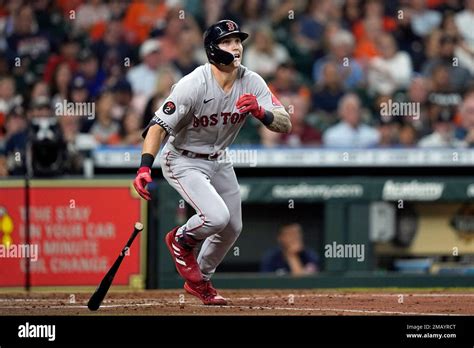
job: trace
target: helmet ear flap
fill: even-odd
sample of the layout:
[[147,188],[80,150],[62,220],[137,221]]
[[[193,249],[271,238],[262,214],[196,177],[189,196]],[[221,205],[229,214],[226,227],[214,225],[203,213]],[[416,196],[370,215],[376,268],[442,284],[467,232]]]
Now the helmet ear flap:
[[231,64],[234,60],[234,56],[230,53],[223,50],[219,48],[216,44],[212,43],[209,47],[208,52],[208,57],[210,61],[211,62],[215,64],[227,65]]

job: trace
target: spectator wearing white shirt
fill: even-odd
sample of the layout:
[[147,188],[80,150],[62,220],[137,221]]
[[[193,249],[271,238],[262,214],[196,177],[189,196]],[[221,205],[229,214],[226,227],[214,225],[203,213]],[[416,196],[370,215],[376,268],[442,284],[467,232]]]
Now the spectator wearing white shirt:
[[379,142],[380,135],[378,131],[374,128],[364,124],[361,121],[361,101],[357,95],[351,93],[346,95],[339,101],[338,111],[341,121],[337,124],[327,129],[323,136],[323,142],[326,147],[364,148],[374,146]]
[[437,11],[431,10],[426,7],[426,0],[412,0],[411,3],[412,8],[411,17],[411,25],[413,32],[417,35],[421,37],[425,37],[441,24],[442,18],[441,14]]
[[271,30],[266,26],[261,26],[256,30],[253,43],[247,49],[244,58],[244,65],[251,70],[256,72],[264,78],[268,78],[274,74],[280,64],[285,62],[288,60],[289,56],[287,49],[282,45],[274,41]]
[[385,33],[378,38],[377,43],[378,48],[381,53],[381,57],[375,57],[370,60],[368,72],[368,84],[369,90],[372,94],[389,95],[400,89],[406,89],[409,85],[413,70],[411,59],[409,55],[403,51],[398,51],[396,43],[392,35]]
[[127,79],[131,84],[134,95],[139,95],[145,97],[146,100],[153,95],[157,82],[157,70],[161,62],[160,49],[160,42],[155,39],[146,40],[141,46],[139,54],[142,61],[142,63],[130,69],[127,75]]
[[437,118],[433,128],[434,128],[433,133],[424,137],[419,141],[418,146],[424,148],[456,147],[463,147],[466,145],[463,141],[456,139],[455,134],[455,129],[453,121],[454,115],[451,108],[445,107],[437,114]]
[[458,58],[459,62],[459,65],[469,70],[474,77],[474,0],[466,1],[467,9],[457,14],[451,13],[445,16],[444,21],[445,25],[444,28],[449,34],[458,38],[454,53],[454,56]]
[[455,15],[455,22],[457,26],[459,32],[470,48],[474,51],[474,0],[465,0],[465,9]]
[[[142,63],[130,69],[127,74],[126,78],[132,87],[133,95],[131,106],[137,110],[141,114],[144,110],[148,101],[155,93],[161,73],[160,72],[164,67],[169,65],[163,63],[162,49],[161,42],[155,39],[146,40],[141,46],[139,53]],[[181,77],[177,69],[174,69],[177,76]]]

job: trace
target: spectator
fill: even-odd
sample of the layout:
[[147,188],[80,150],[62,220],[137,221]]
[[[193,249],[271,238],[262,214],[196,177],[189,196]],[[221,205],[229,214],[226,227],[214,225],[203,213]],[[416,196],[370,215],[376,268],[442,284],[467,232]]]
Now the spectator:
[[101,95],[97,103],[97,115],[91,128],[90,132],[94,137],[97,142],[103,145],[115,143],[119,132],[119,125],[113,120],[112,115],[112,110],[114,106],[114,98],[112,93],[107,92]]
[[375,94],[390,95],[396,91],[404,89],[408,87],[412,73],[412,65],[409,54],[397,50],[396,43],[392,35],[385,33],[378,38],[377,43],[378,50],[381,52],[381,56],[373,58],[369,61],[368,70],[368,83],[369,93]]
[[124,30],[121,21],[117,18],[113,18],[107,23],[103,37],[92,44],[91,49],[96,56],[98,60],[99,67],[105,71],[109,75],[114,73],[115,67],[118,67],[119,72],[122,73],[123,68],[127,65],[128,61],[126,59],[132,60],[133,54],[131,47],[124,41]]
[[[282,103],[288,107],[292,123],[292,131],[288,134],[281,134],[280,143],[289,147],[310,146],[321,145],[321,134],[307,122],[306,118],[309,111],[309,102],[301,96],[295,96],[292,98],[282,98]],[[265,128],[266,133],[270,132]]]
[[204,0],[202,6],[202,8],[204,19],[203,27],[207,27],[221,19],[223,15],[224,5],[225,5],[223,1],[209,0]]
[[136,145],[141,144],[143,140],[142,136],[141,119],[139,113],[133,109],[129,109],[122,120],[119,133],[119,138],[117,143],[124,145]]
[[5,133],[4,140],[0,140],[0,149],[4,148],[8,140],[16,134],[25,131],[27,124],[25,115],[24,110],[22,106],[17,106],[12,109],[9,112],[6,116],[6,119],[4,127],[5,129]]
[[142,118],[142,128],[145,128],[154,116],[155,112],[163,103],[166,97],[170,94],[172,86],[178,81],[178,79],[174,71],[165,67],[159,70],[159,74],[160,78],[159,79],[155,90],[155,94],[149,99],[146,105]]
[[[90,102],[90,98],[89,91],[87,87],[85,79],[81,76],[76,76],[71,82],[69,86],[68,92],[68,96],[67,101],[77,104],[81,104],[85,103]],[[89,115],[73,115],[81,117],[81,132],[88,133],[94,121]],[[88,116],[87,118],[84,116]]]
[[313,79],[319,85],[323,76],[322,71],[324,64],[330,61],[334,63],[338,68],[338,72],[341,78],[344,88],[349,90],[358,87],[363,84],[364,80],[363,72],[361,66],[353,57],[354,45],[354,38],[351,33],[345,30],[338,30],[330,39],[329,53],[325,56],[316,61],[313,67]]
[[177,50],[177,54],[175,59],[173,60],[172,64],[178,69],[182,76],[184,76],[192,72],[196,68],[200,65],[194,56],[196,50],[196,46],[193,32],[190,30],[184,30],[180,32],[179,37],[176,43]]
[[423,67],[423,72],[424,76],[428,76],[432,74],[435,67],[442,64],[448,69],[449,78],[454,90],[460,92],[472,77],[469,71],[455,62],[459,60],[455,56],[455,51],[458,41],[457,37],[445,34],[440,37],[439,46],[439,56],[427,61]]
[[[63,16],[62,18],[61,12],[57,5],[56,1],[46,0],[40,1],[34,1],[30,2],[33,8],[38,26],[48,34],[54,40],[65,37],[69,29],[70,29],[67,23],[68,22]],[[56,47],[57,42],[55,42]]]
[[127,43],[135,45],[140,44],[148,38],[151,31],[157,27],[160,23],[164,23],[167,12],[166,0],[134,0],[129,6],[127,10],[123,21]]
[[107,4],[105,4],[100,0],[86,0],[86,2],[82,4],[78,7],[75,21],[73,21],[76,29],[88,32],[93,26],[95,24],[102,21],[107,21],[110,17],[110,11]]
[[466,93],[462,102],[459,107],[459,113],[461,117],[462,126],[456,130],[456,135],[457,139],[463,140],[466,146],[470,147],[474,147],[474,89],[471,89]]
[[460,34],[463,38],[470,49],[474,52],[474,0],[464,0],[465,6],[464,10],[460,12],[455,15],[455,22],[458,30]]
[[115,101],[116,102],[112,111],[112,116],[114,120],[121,121],[125,115],[130,106],[133,96],[132,88],[129,82],[125,79],[120,79],[112,88],[112,92],[114,93]]
[[337,64],[331,61],[327,61],[323,66],[322,77],[319,84],[316,85],[316,89],[313,93],[312,100],[313,109],[327,113],[331,116],[335,116],[335,114],[339,100],[343,97],[344,93],[342,82],[342,78],[339,73]]
[[400,51],[406,52],[409,54],[414,66],[414,71],[419,72],[423,63],[426,58],[426,52],[425,43],[422,37],[415,34],[412,28],[411,23],[412,9],[406,4],[400,6],[397,16],[398,24],[393,34],[396,39]]
[[418,140],[417,130],[416,129],[412,124],[407,123],[402,125],[399,131],[399,146],[405,148],[412,148],[416,147]]
[[[7,39],[8,51],[8,55],[10,59],[11,66],[16,67],[12,71],[17,78],[17,87],[22,91],[34,81],[37,77],[41,76],[49,55],[52,49],[52,41],[45,33],[41,32],[37,24],[34,12],[31,6],[25,4],[20,7],[14,17],[14,29],[11,35]],[[20,60],[21,64],[17,64]]]
[[134,94],[142,96],[148,99],[152,95],[156,85],[157,79],[156,71],[161,63],[162,63],[160,50],[161,46],[159,41],[154,39],[149,39],[142,44],[140,48],[140,58],[142,63],[130,69],[127,74],[127,79],[130,83]]
[[79,60],[80,64],[76,76],[82,76],[85,80],[88,91],[91,98],[94,98],[98,96],[102,90],[106,77],[105,72],[99,67],[98,60],[94,53],[88,48],[82,51],[79,55]]
[[[415,128],[417,134],[423,136],[431,133],[431,124],[430,120],[428,116],[428,89],[429,81],[421,76],[417,76],[411,80],[411,82],[403,98],[402,102],[412,103],[412,105],[419,105],[420,113],[419,115],[414,115],[414,117],[410,117],[407,115],[403,118],[404,124],[409,124]],[[407,133],[411,132],[407,129]]]
[[346,0],[342,6],[342,10],[343,24],[344,28],[351,30],[355,23],[362,17],[361,4],[361,0]]
[[377,49],[377,41],[378,37],[384,33],[383,23],[381,18],[375,17],[368,17],[364,19],[363,23],[365,35],[361,39],[357,40],[356,46],[354,52],[354,56],[359,62],[364,68],[370,59],[375,57],[380,56],[381,52]]
[[470,71],[471,76],[474,76],[474,45],[469,45],[468,41],[461,35],[455,21],[455,15],[452,11],[444,15],[442,28],[446,35],[456,38],[457,43],[455,47],[454,53],[454,57],[458,58],[458,61],[453,61],[453,65],[457,64],[461,66]]
[[377,130],[361,122],[361,103],[359,97],[354,94],[346,94],[340,101],[338,110],[341,120],[338,124],[327,129],[323,136],[323,142],[326,147],[338,147],[355,148],[376,146],[375,145],[379,142],[380,136]]
[[333,9],[335,7],[332,0],[309,0],[305,13],[301,18],[299,22],[299,31],[294,38],[297,42],[299,47],[314,54],[319,49],[321,45],[320,41],[323,36],[327,22],[330,20]]
[[192,17],[186,16],[183,19],[182,14],[178,8],[173,8],[168,11],[166,18],[166,22],[163,23],[163,27],[152,34],[160,40],[161,49],[162,63],[167,64],[171,63],[172,61],[176,59],[178,53],[177,48],[177,40],[179,38],[182,31],[188,31],[191,36],[198,28]]
[[69,89],[72,79],[72,72],[68,63],[64,62],[57,65],[53,77],[51,94],[53,95],[52,101],[52,105],[56,105],[58,103],[63,103],[63,101],[68,99]]
[[263,25],[268,26],[272,25],[266,15],[269,11],[268,5],[269,5],[267,1],[255,0],[238,0],[229,2],[227,11],[228,11],[226,15],[223,16],[226,18],[233,19],[238,23],[244,23],[243,31],[248,32],[254,32],[255,29]]
[[126,39],[122,20],[129,5],[130,5],[128,1],[116,0],[111,0],[107,3],[109,14],[107,20],[102,20],[98,21],[91,27],[89,31],[90,39],[94,42],[101,40],[104,36],[108,28],[107,28],[109,24],[116,21],[120,21],[120,31],[123,35],[124,44],[133,46],[133,43],[129,43]]
[[417,35],[421,37],[425,37],[433,30],[438,27],[441,23],[442,18],[441,14],[436,11],[428,9],[426,6],[426,0],[411,0],[411,24],[413,32]]
[[260,26],[255,30],[253,37],[253,43],[246,48],[244,59],[244,65],[261,75],[264,79],[274,75],[278,66],[288,60],[289,56],[286,48],[282,45],[275,42],[270,28],[265,26]]
[[434,67],[431,82],[431,90],[428,95],[428,103],[427,108],[429,120],[434,124],[436,121],[442,109],[447,108],[451,109],[453,113],[462,100],[460,93],[456,92],[452,86],[450,79],[449,72],[450,71],[448,66],[440,64],[440,65]]
[[51,55],[48,60],[45,68],[44,75],[44,79],[48,84],[53,80],[54,74],[57,70],[58,65],[62,63],[66,63],[69,67],[71,72],[75,73],[78,67],[78,63],[77,58],[80,50],[80,46],[78,41],[74,39],[72,35],[68,35],[63,41],[60,45],[60,53]]
[[364,18],[354,24],[353,28],[353,32],[355,37],[358,42],[371,35],[366,31],[369,27],[364,24],[370,21],[373,21],[381,23],[381,27],[384,32],[391,32],[396,29],[397,23],[394,19],[390,17],[385,15],[385,6],[383,1],[379,0],[366,0],[364,6]]
[[75,115],[71,115],[66,113],[67,114],[59,115],[59,123],[63,138],[65,142],[67,155],[63,164],[64,171],[69,174],[79,174],[82,172],[84,156],[80,153],[76,145],[77,138],[79,134],[80,124],[79,118]]
[[22,101],[22,96],[16,93],[16,86],[15,81],[11,76],[0,77],[0,139],[3,134],[3,129],[7,114],[16,106],[21,105]]
[[289,274],[295,276],[301,276],[319,273],[319,256],[313,251],[305,247],[303,241],[303,234],[301,225],[296,223],[281,225],[278,236],[278,242],[279,246],[267,252],[264,256],[261,263],[261,272],[275,272],[279,275]]
[[[0,154],[3,158],[0,161],[8,166],[0,169],[4,174],[7,169],[10,175],[22,175],[25,170],[25,152],[27,141],[28,132],[27,127],[22,127],[22,120],[14,120],[21,125],[16,124],[18,127],[14,124],[10,134],[6,142],[3,154]],[[52,116],[53,112],[51,108],[51,103],[49,98],[42,96],[32,100],[30,107],[27,113],[28,122],[36,118],[48,118]]]
[[276,71],[274,79],[268,85],[273,94],[280,98],[287,97],[291,97],[297,95],[309,100],[311,96],[311,92],[310,89],[301,83],[301,79],[297,70],[296,69],[294,64],[290,61],[288,61],[279,65]]
[[456,147],[462,147],[465,143],[455,138],[455,130],[453,122],[454,115],[451,109],[445,107],[438,113],[435,121],[433,133],[424,137],[419,141],[418,146],[424,148]]
[[33,85],[31,92],[28,97],[28,98],[24,100],[23,105],[27,105],[31,102],[30,101],[35,99],[39,97],[45,97],[50,98],[51,93],[50,92],[50,84],[47,83],[43,80],[37,80]]
[[385,116],[379,115],[379,119],[377,123],[377,129],[380,136],[378,141],[377,147],[382,147],[389,148],[398,146],[399,142],[399,137],[400,123],[392,116]]
[[[82,103],[90,101],[89,91],[87,87],[85,79],[81,76],[76,76],[71,82],[68,88],[68,101],[75,103]],[[78,116],[85,116],[83,115],[75,115]]]
[[18,162],[18,150],[25,138],[20,137],[21,141],[10,140],[14,137],[18,134],[27,134],[25,133],[27,126],[27,121],[22,107],[18,106],[13,109],[6,115],[6,119],[4,127],[5,129],[5,138],[0,137],[0,177],[5,177],[9,175],[9,166],[13,168],[14,164]]

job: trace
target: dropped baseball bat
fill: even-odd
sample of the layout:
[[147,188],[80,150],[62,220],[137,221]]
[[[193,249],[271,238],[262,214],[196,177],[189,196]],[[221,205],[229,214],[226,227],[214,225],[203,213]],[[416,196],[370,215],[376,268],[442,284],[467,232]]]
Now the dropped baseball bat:
[[123,259],[133,242],[138,233],[143,230],[143,226],[140,222],[136,222],[134,226],[134,230],[132,234],[127,243],[116,260],[102,280],[101,282],[89,300],[87,305],[90,311],[94,311],[98,310],[109,289],[118,270],[121,264]]

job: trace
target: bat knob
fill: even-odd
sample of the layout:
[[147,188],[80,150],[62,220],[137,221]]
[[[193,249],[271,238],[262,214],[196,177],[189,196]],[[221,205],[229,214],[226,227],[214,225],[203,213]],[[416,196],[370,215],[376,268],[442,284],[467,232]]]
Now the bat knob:
[[100,303],[92,303],[92,301],[89,301],[87,305],[88,309],[91,311],[97,311],[99,309],[100,305]]

